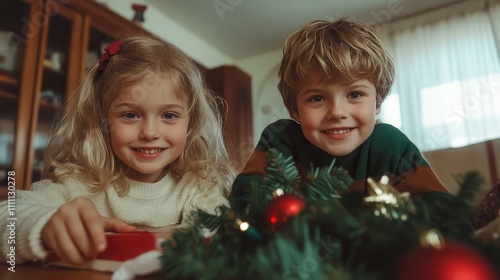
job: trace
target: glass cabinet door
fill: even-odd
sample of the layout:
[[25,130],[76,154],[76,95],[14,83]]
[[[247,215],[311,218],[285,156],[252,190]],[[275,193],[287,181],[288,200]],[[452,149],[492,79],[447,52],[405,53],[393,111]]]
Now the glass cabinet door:
[[66,99],[67,85],[67,59],[69,52],[69,40],[71,36],[71,28],[72,22],[68,19],[58,14],[54,14],[50,19],[48,26],[47,44],[45,53],[42,64],[42,72],[41,87],[38,93],[38,97],[39,108],[36,131],[32,146],[34,150],[33,167],[33,174],[32,181],[38,181],[40,177],[39,167],[41,162],[55,116],[59,113],[62,105]]
[[86,68],[87,70],[91,67],[97,62],[98,62],[101,56],[104,52],[104,47],[105,47],[114,40],[108,35],[104,33],[93,27],[90,27],[88,47],[87,48],[87,55]]
[[30,3],[22,1],[6,0],[0,2],[0,188],[6,189],[7,183],[7,175],[9,171],[16,171],[13,164],[14,158],[14,145],[16,141],[16,131],[17,117],[20,100],[20,90],[22,82],[22,68],[26,45],[22,21],[23,18],[28,18],[30,10]]
[[[32,161],[32,176],[27,180],[33,182],[40,180],[40,165],[44,155],[45,148],[47,144],[55,121],[57,117],[62,111],[63,105],[73,92],[79,82],[82,68],[78,58],[81,54],[77,45],[80,43],[81,39],[77,34],[81,34],[81,15],[70,9],[53,1],[48,1],[46,6],[48,19],[47,23],[44,27],[44,33],[42,41],[44,50],[39,57],[39,67],[41,75],[38,91],[36,94],[34,103],[38,105],[37,117],[34,121],[36,124],[34,137],[31,137]],[[49,11],[52,7],[53,11]]]

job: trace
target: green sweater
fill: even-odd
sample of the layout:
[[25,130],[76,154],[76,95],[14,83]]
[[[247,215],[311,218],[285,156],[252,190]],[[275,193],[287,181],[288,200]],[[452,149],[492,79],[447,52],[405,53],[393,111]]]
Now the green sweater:
[[309,142],[303,135],[300,125],[292,120],[279,120],[266,127],[257,146],[242,172],[237,177],[232,187],[232,204],[237,208],[246,199],[238,199],[246,195],[251,181],[257,176],[265,176],[265,163],[267,152],[270,148],[274,148],[287,157],[292,156],[302,178],[306,177],[312,163],[314,167],[320,167],[329,166],[335,158],[335,166],[345,168],[354,181],[350,187],[350,191],[366,194],[367,190],[366,178],[370,177],[377,180],[384,175],[388,175],[391,179],[390,183],[400,192],[410,192],[411,196],[430,191],[437,191],[448,192],[438,179],[416,146],[398,129],[388,124],[376,124],[371,136],[360,146],[348,155],[340,157],[332,156]]

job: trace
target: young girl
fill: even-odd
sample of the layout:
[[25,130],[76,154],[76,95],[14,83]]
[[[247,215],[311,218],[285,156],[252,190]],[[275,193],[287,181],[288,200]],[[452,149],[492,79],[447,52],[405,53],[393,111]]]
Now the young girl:
[[[98,253],[106,249],[105,231],[126,232],[137,230],[164,232],[187,225],[190,212],[198,208],[213,213],[220,204],[227,204],[227,197],[234,173],[224,145],[218,105],[222,104],[204,86],[202,77],[196,65],[181,50],[154,37],[139,36],[127,38],[109,45],[98,63],[91,68],[84,79],[76,96],[68,101],[62,117],[48,145],[42,171],[44,180],[34,183],[30,191],[18,191],[16,202],[16,214],[15,259],[18,264],[28,260],[44,259],[50,251],[54,253],[63,261],[77,265],[95,259]],[[8,244],[9,228],[0,227],[2,258],[6,259],[12,244]],[[0,204],[0,220],[7,221],[7,203]]]

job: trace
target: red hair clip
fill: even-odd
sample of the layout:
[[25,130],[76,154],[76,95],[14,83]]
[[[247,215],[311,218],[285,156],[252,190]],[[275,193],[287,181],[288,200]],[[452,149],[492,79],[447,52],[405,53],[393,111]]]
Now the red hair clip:
[[104,48],[104,53],[99,60],[99,66],[98,70],[103,71],[109,62],[112,56],[120,52],[122,42],[118,41],[116,41],[109,44],[109,45]]

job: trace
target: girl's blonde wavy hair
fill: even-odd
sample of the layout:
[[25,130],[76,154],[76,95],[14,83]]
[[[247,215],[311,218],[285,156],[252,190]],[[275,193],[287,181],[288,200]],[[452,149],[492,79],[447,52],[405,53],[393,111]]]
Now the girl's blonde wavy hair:
[[391,57],[384,48],[380,39],[370,27],[359,22],[343,17],[335,21],[327,20],[313,20],[289,36],[285,43],[279,73],[280,80],[278,87],[286,107],[291,117],[297,109],[297,95],[300,88],[307,80],[313,70],[321,70],[325,80],[336,79],[343,82],[352,82],[362,79],[366,79],[375,85],[377,96],[377,108],[381,105],[389,92],[394,80],[394,64]]
[[235,172],[224,143],[222,126],[221,107],[226,103],[206,88],[204,81],[196,64],[180,50],[174,46],[155,37],[146,35],[123,38],[120,52],[112,56],[104,70],[98,70],[99,64],[94,65],[85,76],[74,97],[67,101],[61,117],[52,133],[42,164],[42,177],[60,181],[66,176],[77,176],[85,183],[89,184],[95,192],[101,191],[112,184],[121,196],[129,192],[129,182],[125,175],[126,169],[114,154],[110,142],[109,128],[107,124],[108,109],[122,88],[131,86],[152,74],[158,74],[167,78],[177,87],[189,104],[189,119],[187,141],[185,149],[178,159],[165,168],[165,172],[170,172],[177,181],[185,174],[190,173],[197,175],[200,179],[212,181],[213,185],[223,185],[228,196]]

